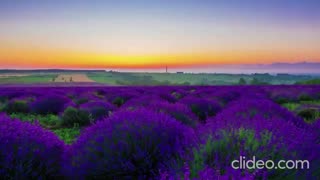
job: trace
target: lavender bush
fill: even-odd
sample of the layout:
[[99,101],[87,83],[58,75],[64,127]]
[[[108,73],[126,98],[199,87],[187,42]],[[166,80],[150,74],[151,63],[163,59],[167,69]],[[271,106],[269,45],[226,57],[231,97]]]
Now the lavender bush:
[[101,101],[96,101],[94,102],[88,102],[81,105],[80,105],[79,109],[88,112],[91,116],[91,118],[95,120],[100,119],[104,117],[107,117],[111,112],[115,110],[115,106],[109,103]]
[[60,168],[62,168],[61,159],[64,149],[64,143],[56,137],[53,133],[43,129],[38,125],[34,125],[27,122],[22,122],[16,119],[11,120],[6,116],[2,114],[0,117],[0,177],[4,179],[51,179],[58,178],[62,176]]
[[[0,87],[0,111],[21,118],[12,120],[4,115],[0,115],[0,179],[194,179],[198,180],[217,179],[318,179],[320,172],[318,165],[320,161],[320,122],[318,109],[320,97],[320,86],[295,86],[202,86],[112,87],[108,86],[88,87],[32,87],[28,88],[14,87]],[[241,170],[231,169],[231,160],[238,159],[240,155],[250,158],[254,156],[259,159],[286,160],[309,160],[311,169],[283,170],[251,169]],[[67,138],[70,145],[65,145],[55,135],[37,125],[35,117],[45,122],[52,116],[55,121],[55,126],[42,126],[59,134],[59,138]],[[70,134],[75,125],[81,133],[78,139]],[[296,108],[291,111],[285,108],[287,104],[294,104]],[[33,124],[21,121],[32,117]]]
[[221,105],[217,102],[213,100],[202,99],[195,97],[186,97],[182,99],[179,102],[187,105],[191,109],[194,114],[198,116],[198,117],[201,122],[205,122],[207,118],[213,116],[218,112],[221,110]]
[[50,96],[46,96],[40,97],[31,104],[30,108],[32,113],[39,114],[57,114],[61,112],[65,109],[65,105],[71,100],[67,98],[67,97],[55,95],[48,95]]
[[79,178],[102,178],[106,179],[131,178],[141,178],[146,179],[158,177],[159,169],[165,169],[169,167],[169,162],[181,156],[185,151],[194,141],[194,134],[192,130],[178,122],[169,116],[162,113],[157,113],[144,109],[133,111],[126,111],[117,113],[106,119],[98,122],[84,131],[79,138],[76,143],[72,145],[72,150],[70,162],[71,168],[69,172]]

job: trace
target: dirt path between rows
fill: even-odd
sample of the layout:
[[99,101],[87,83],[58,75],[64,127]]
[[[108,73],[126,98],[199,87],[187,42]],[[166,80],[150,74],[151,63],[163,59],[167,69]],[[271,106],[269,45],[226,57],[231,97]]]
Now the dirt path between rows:
[[57,76],[53,81],[54,82],[96,82],[92,80],[93,79],[87,78],[89,77],[85,74],[61,74]]

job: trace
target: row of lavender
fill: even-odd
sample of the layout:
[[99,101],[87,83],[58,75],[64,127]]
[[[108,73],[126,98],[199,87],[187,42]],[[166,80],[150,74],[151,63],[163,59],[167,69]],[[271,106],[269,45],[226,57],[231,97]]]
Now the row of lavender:
[[[46,114],[56,114],[61,117],[62,126],[71,126],[75,124],[85,127],[77,141],[71,145],[67,145],[56,137],[52,132],[35,123],[23,122],[17,119],[12,120],[3,113],[0,118],[0,176],[9,179],[36,178],[40,179],[65,177],[72,179],[112,179],[116,178],[159,179],[213,179],[217,177],[226,178],[302,178],[315,179],[320,176],[317,166],[320,162],[320,120],[311,124],[280,106],[275,102],[285,102],[320,99],[320,86],[243,86],[199,87],[189,86],[185,87],[70,87],[48,88],[44,87],[16,88],[0,88],[0,102],[4,106],[3,111],[7,113],[18,111],[23,113]],[[254,170],[233,170],[230,165],[232,160],[238,159],[240,155],[248,157],[256,156],[260,159],[270,159],[274,160],[287,159],[308,159],[311,163],[309,170],[268,170],[264,169]]]

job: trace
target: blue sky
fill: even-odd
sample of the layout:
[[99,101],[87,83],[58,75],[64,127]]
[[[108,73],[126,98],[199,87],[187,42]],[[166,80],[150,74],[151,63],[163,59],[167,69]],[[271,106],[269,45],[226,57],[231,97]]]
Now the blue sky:
[[[2,27],[0,31],[0,62],[7,67],[18,65],[36,67],[50,67],[54,65],[61,67],[111,67],[142,66],[155,67],[162,66],[161,62],[174,66],[191,65],[252,63],[259,62],[270,63],[279,61],[294,62],[310,59],[314,61],[320,61],[320,1],[312,0],[211,0],[139,0],[93,1],[58,1],[34,0],[24,1],[2,0],[0,4],[0,23]],[[49,62],[55,60],[57,64],[53,64]],[[29,61],[30,65],[24,62]],[[47,61],[43,61],[44,57]]]

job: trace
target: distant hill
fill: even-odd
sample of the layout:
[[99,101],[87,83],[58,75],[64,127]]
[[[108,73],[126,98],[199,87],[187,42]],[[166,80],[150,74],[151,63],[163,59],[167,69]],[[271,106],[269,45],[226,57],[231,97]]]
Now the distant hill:
[[[302,75],[300,74],[311,75],[320,75],[320,62],[304,62],[292,63],[288,63],[276,62],[278,63],[266,64],[219,64],[207,65],[191,67],[168,67],[168,72],[200,73],[208,73],[231,74],[250,74],[258,73],[281,74],[297,74]],[[164,73],[164,70],[160,71]],[[145,72],[144,70],[140,72]]]
[[319,70],[320,73],[320,63],[308,62],[300,62],[298,63],[274,63],[269,65],[265,65],[266,67],[279,68],[296,68],[311,69],[315,69]]
[[240,72],[245,73],[266,73],[277,74],[281,73],[294,74],[315,74],[320,75],[320,63],[316,62],[299,62],[297,63],[282,63],[262,64],[249,64],[231,65],[227,65],[215,68],[216,69],[222,69],[222,71],[227,72],[231,70],[238,73]]

